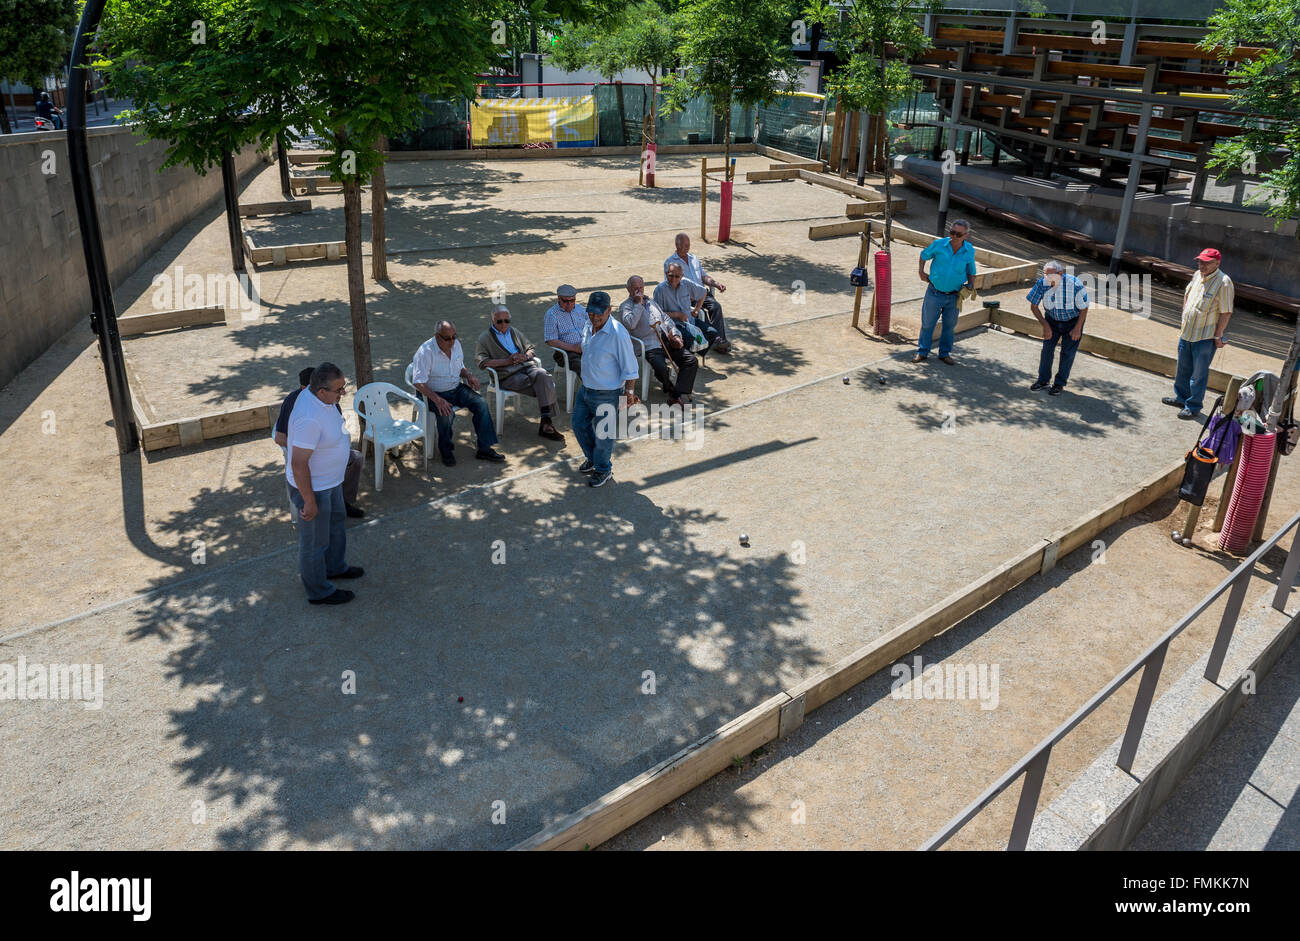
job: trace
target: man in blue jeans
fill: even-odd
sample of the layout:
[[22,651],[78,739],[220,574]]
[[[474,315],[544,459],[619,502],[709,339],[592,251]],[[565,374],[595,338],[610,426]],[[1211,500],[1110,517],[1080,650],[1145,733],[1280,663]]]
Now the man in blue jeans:
[[1162,398],[1162,403],[1181,409],[1177,417],[1186,420],[1199,420],[1211,364],[1216,351],[1225,345],[1223,337],[1232,312],[1235,290],[1231,279],[1220,270],[1221,254],[1216,248],[1206,248],[1196,257],[1198,270],[1185,289],[1174,392],[1174,396]]
[[[912,360],[913,364],[926,361],[930,352],[934,329],[941,319],[943,324],[939,343],[938,358],[949,366],[954,364],[951,354],[959,311],[958,296],[963,286],[973,289],[976,271],[974,249],[966,239],[970,224],[959,218],[949,226],[949,237],[936,239],[921,252],[918,270],[919,279],[929,284],[923,300],[921,328],[917,351]],[[928,276],[925,269],[926,260],[932,262]]]
[[442,320],[435,327],[435,335],[418,349],[412,361],[412,384],[425,400],[429,411],[433,412],[436,420],[438,449],[443,465],[454,466],[456,462],[452,434],[455,408],[465,408],[471,413],[477,441],[476,459],[501,463],[506,457],[493,449],[498,439],[487,404],[479,394],[480,382],[465,366],[462,347],[458,340],[455,327],[450,321]]
[[354,593],[334,586],[333,580],[358,578],[365,573],[360,567],[346,565],[346,513],[342,486],[351,448],[351,439],[337,405],[347,385],[342,370],[327,361],[314,369],[308,387],[295,403],[287,434],[289,458],[286,462],[286,475],[299,537],[299,571],[310,603],[333,605],[351,602]]
[[1054,396],[1062,393],[1069,378],[1073,361],[1080,343],[1089,305],[1086,288],[1079,279],[1065,271],[1065,267],[1060,261],[1052,260],[1044,264],[1043,273],[1027,295],[1033,313],[1043,331],[1043,342],[1037,379],[1030,387],[1032,391],[1048,388],[1056,345],[1061,344],[1060,360],[1055,380],[1049,388],[1049,394]]
[[593,292],[586,305],[588,321],[581,338],[582,374],[571,419],[572,429],[586,459],[578,471],[589,475],[588,486],[599,487],[612,479],[611,455],[617,431],[620,398],[626,394],[628,407],[639,401],[633,390],[640,373],[640,365],[626,328],[610,315],[611,300],[607,292]]

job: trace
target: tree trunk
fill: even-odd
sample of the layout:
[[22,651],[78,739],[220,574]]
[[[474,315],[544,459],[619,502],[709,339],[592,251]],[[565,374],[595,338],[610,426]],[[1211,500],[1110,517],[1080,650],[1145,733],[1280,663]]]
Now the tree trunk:
[[286,200],[293,200],[287,154],[287,147],[284,132],[280,131],[276,135],[278,167],[282,194]]
[[1292,340],[1280,376],[1281,380],[1278,385],[1268,411],[1265,417],[1268,432],[1276,432],[1283,411],[1285,400],[1292,387],[1292,375],[1295,369],[1300,352],[1300,322],[1298,322],[1296,335]]
[[[386,179],[384,164],[381,162],[372,175],[371,183],[372,195],[371,212],[372,234],[372,279],[376,281],[387,280],[385,207],[387,199]],[[377,147],[382,155],[387,147],[387,139],[381,135],[377,142]]]
[[362,248],[361,225],[361,202],[360,185],[354,174],[343,180],[348,293],[353,335],[355,378],[358,389],[372,381],[371,355],[366,306],[363,268],[361,254]]
[[0,101],[0,133],[7,134],[12,133],[7,108]]

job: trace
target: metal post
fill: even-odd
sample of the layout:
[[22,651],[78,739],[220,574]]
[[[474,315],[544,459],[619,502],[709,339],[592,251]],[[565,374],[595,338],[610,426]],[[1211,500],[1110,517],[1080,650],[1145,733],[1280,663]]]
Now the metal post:
[[1292,545],[1283,568],[1278,588],[1272,603],[1275,610],[1284,611],[1287,600],[1296,578],[1298,570],[1300,570],[1300,525],[1297,525],[1293,538]]
[[245,272],[244,253],[239,215],[237,187],[237,176],[232,153],[228,150],[223,157],[222,166],[223,188],[231,249],[233,271],[237,272]]
[[85,89],[87,78],[86,58],[87,46],[96,33],[106,0],[87,0],[75,36],[70,60],[69,89],[76,89],[67,102],[66,139],[69,158],[69,170],[77,212],[91,296],[91,325],[98,336],[101,358],[104,365],[114,426],[120,453],[133,452],[138,446],[138,438],[127,380],[112,291],[94,195],[86,134]]
[[1168,647],[1168,640],[1151,655],[1144,668],[1138,691],[1134,701],[1129,721],[1116,764],[1126,772],[1130,772],[1142,735]]
[[829,93],[823,94],[823,102],[821,114],[820,125],[817,140],[817,148],[815,156],[815,160],[820,162],[822,158],[822,153],[823,139],[825,131]]
[[1114,241],[1114,246],[1109,268],[1109,274],[1118,274],[1120,267],[1129,223],[1138,188],[1142,166],[1142,157],[1145,151],[1148,133],[1151,123],[1153,107],[1152,103],[1143,103],[1142,109],[1133,147],[1128,177],[1119,220]]
[[856,180],[858,186],[864,185],[867,149],[869,117],[867,111],[863,110],[859,112],[859,143],[858,162]]
[[1241,571],[1234,583],[1225,608],[1212,650],[1209,656],[1204,677],[1211,682],[1218,682],[1220,671],[1239,616],[1254,568],[1253,564]]
[[[962,80],[958,78],[955,82],[953,101],[951,112],[951,124],[949,140],[950,148],[955,154],[957,148],[958,134],[957,124],[960,120],[960,116],[964,85]],[[956,174],[943,172],[941,166],[941,188],[938,212],[937,233],[941,238],[946,228],[946,221],[948,212],[951,177]]]
[[1025,850],[1035,814],[1051,751],[1050,745],[1038,755],[1025,771],[1020,797],[1007,847],[1007,851],[1021,851]]

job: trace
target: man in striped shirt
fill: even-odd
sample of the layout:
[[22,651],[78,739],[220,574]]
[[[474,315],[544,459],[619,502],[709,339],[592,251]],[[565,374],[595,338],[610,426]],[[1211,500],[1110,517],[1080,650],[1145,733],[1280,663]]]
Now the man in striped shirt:
[[1064,391],[1081,338],[1090,302],[1085,287],[1077,277],[1065,271],[1065,267],[1060,261],[1050,260],[1044,265],[1043,273],[1027,295],[1033,313],[1043,330],[1043,342],[1037,379],[1030,387],[1033,392],[1049,387],[1054,354],[1058,341],[1062,347],[1055,380],[1048,390],[1050,395],[1059,395]]
[[1197,257],[1198,270],[1185,289],[1181,331],[1178,346],[1178,361],[1173,395],[1162,399],[1163,404],[1181,408],[1178,418],[1188,420],[1199,419],[1208,380],[1210,366],[1216,351],[1225,345],[1223,337],[1231,315],[1234,301],[1234,288],[1231,279],[1220,270],[1221,254],[1216,248],[1206,248]]

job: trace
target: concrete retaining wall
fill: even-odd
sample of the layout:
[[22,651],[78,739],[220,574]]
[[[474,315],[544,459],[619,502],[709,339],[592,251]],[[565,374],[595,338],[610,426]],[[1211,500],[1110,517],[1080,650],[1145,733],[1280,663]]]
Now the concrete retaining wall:
[[[88,339],[90,297],[70,175],[64,131],[0,135],[0,332],[0,387],[6,384],[80,320],[85,320]],[[127,126],[89,129],[88,144],[106,254],[114,286],[123,281],[179,229],[222,197],[219,167],[202,176],[185,167],[173,167],[157,172],[164,159],[164,144],[141,141]],[[241,177],[259,165],[263,159],[251,145],[235,159]]]
[[[1223,267],[1234,279],[1293,297],[1300,295],[1296,272],[1296,220],[1288,221],[1275,229],[1273,219],[1257,214],[1191,205],[1182,195],[1141,196],[1135,203],[1124,250],[1148,254],[1193,267],[1196,253],[1210,245],[1223,251]],[[951,183],[955,191],[1054,226],[1075,230],[1107,244],[1114,241],[1122,202],[1122,189],[1019,177],[983,167],[958,167]],[[940,164],[911,155],[899,163],[904,169],[937,185],[941,184]]]

